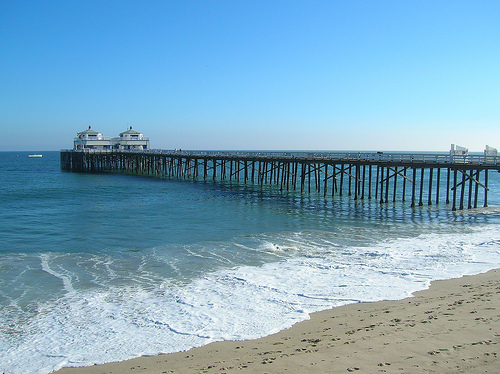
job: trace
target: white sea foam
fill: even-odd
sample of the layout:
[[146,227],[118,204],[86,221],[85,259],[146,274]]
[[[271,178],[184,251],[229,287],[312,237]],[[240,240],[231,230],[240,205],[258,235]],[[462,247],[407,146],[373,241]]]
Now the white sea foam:
[[48,259],[49,255],[47,254],[43,254],[40,256],[41,262],[41,266],[42,270],[51,275],[61,280],[64,286],[64,289],[69,293],[74,293],[75,291],[72,283],[71,276],[63,274],[62,272],[59,272],[51,268],[48,262]]
[[[335,233],[317,232],[288,233],[260,238],[256,251],[280,252],[275,261],[255,266],[240,266],[207,273],[187,283],[164,281],[147,273],[148,263],[140,263],[143,273],[127,286],[98,279],[106,286],[86,289],[75,287],[73,281],[74,277],[65,270],[52,264],[53,259],[48,255],[42,258],[42,269],[63,283],[67,293],[54,300],[39,305],[37,313],[22,326],[22,340],[6,334],[0,335],[0,371],[11,373],[47,373],[62,366],[73,365],[79,366],[127,359],[136,356],[172,352],[226,339],[235,340],[256,338],[276,332],[308,318],[309,313],[348,303],[405,298],[415,291],[426,288],[431,280],[449,278],[478,273],[500,266],[500,229],[492,225],[470,230],[465,233],[423,234],[415,238],[389,239],[373,245],[338,246]],[[99,266],[114,279],[118,274],[108,259],[99,259]]]

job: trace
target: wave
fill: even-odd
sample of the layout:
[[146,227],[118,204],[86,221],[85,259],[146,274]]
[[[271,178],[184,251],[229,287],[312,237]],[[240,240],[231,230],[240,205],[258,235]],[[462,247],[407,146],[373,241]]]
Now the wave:
[[[425,289],[432,280],[451,278],[483,272],[500,266],[500,231],[497,225],[483,225],[464,230],[463,226],[453,230],[397,238],[390,235],[390,227],[382,239],[370,237],[381,231],[353,227],[329,231],[282,232],[235,239],[231,242],[198,244],[179,249],[193,258],[220,264],[215,270],[190,273],[192,277],[173,277],[189,265],[169,258],[165,248],[153,248],[147,252],[122,253],[119,257],[93,255],[85,258],[80,254],[46,254],[41,257],[23,257],[28,266],[25,272],[41,270],[59,291],[50,297],[37,299],[36,307],[28,308],[20,302],[20,296],[7,298],[11,312],[0,317],[0,370],[11,373],[48,373],[63,366],[81,366],[128,359],[132,357],[179,351],[221,340],[253,339],[274,333],[308,318],[310,313],[349,303],[403,298],[418,290]],[[248,264],[237,264],[226,254],[232,250],[241,253],[257,253]],[[19,284],[30,280],[20,276],[16,279]],[[163,270],[166,263],[170,263],[170,272]],[[16,331],[8,330],[16,324]],[[135,261],[123,261],[129,257]]]

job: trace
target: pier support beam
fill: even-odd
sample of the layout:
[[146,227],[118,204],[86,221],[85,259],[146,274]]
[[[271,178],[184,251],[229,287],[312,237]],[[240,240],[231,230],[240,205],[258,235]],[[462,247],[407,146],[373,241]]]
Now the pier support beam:
[[[301,194],[306,192],[320,194],[325,198],[330,194],[332,198],[340,198],[344,195],[352,196],[354,201],[373,198],[379,204],[395,203],[400,199],[405,203],[407,192],[407,182],[411,183],[411,207],[416,208],[418,198],[418,206],[439,204],[441,196],[445,196],[445,204],[452,204],[452,210],[477,208],[479,200],[483,197],[484,207],[488,207],[488,170],[500,170],[500,161],[490,165],[484,162],[473,164],[468,157],[467,162],[456,163],[448,158],[441,162],[415,162],[413,157],[402,158],[398,161],[378,155],[375,159],[361,159],[358,154],[354,159],[349,154],[344,157],[328,158],[307,155],[307,157],[291,157],[289,153],[268,156],[232,154],[203,154],[171,152],[103,151],[61,151],[60,164],[62,170],[87,173],[117,173],[130,174],[160,178],[170,178],[196,180],[209,178],[214,181],[227,181],[237,183],[276,187],[281,191],[294,191],[299,188]],[[409,177],[408,169],[413,169],[413,181]],[[446,175],[440,172],[446,168]],[[484,170],[484,179],[480,174]]]

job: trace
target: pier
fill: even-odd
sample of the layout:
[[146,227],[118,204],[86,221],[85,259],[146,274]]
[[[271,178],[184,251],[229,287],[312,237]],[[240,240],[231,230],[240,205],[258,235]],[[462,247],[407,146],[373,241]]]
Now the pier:
[[354,200],[374,200],[382,204],[399,201],[406,202],[412,207],[437,204],[450,204],[453,211],[488,206],[488,174],[489,170],[500,171],[500,156],[437,154],[402,154],[374,152],[253,152],[183,151],[149,150],[137,151],[87,149],[83,150],[62,150],[60,154],[61,170],[84,173],[115,173],[188,180],[230,182],[274,187],[284,191],[321,194],[325,197],[347,196]]

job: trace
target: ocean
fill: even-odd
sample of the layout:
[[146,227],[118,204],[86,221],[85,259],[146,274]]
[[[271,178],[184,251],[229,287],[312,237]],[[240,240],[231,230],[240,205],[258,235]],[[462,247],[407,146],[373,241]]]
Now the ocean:
[[380,204],[374,200],[354,200],[349,196],[324,198],[321,193],[280,192],[277,188],[237,184],[170,180],[111,174],[79,174],[60,171],[59,152],[42,152],[43,158],[27,158],[28,152],[0,152],[0,373],[48,373],[64,366],[84,366],[136,357],[184,350],[216,341],[250,339],[271,334],[309,318],[310,313],[349,303],[403,298],[428,287],[432,280],[458,277],[500,267],[500,173],[490,171],[488,207],[456,212],[444,204],[411,208],[409,202]]

